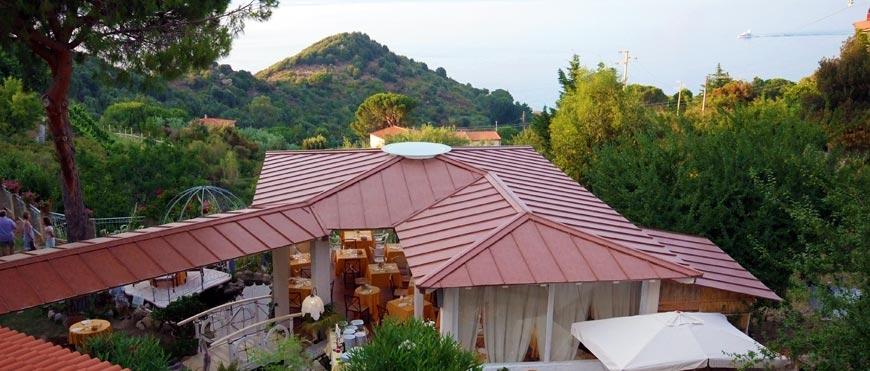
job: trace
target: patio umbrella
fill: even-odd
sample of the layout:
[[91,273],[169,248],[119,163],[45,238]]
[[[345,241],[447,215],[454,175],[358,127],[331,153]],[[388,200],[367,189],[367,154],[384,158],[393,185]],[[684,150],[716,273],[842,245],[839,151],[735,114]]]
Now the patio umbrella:
[[[576,336],[610,371],[672,371],[711,367],[736,368],[733,354],[745,354],[751,351],[758,352],[764,347],[730,324],[721,313],[700,313],[666,312],[660,313],[574,323],[571,328],[572,335]],[[773,367],[783,367],[786,363],[785,357],[781,357],[774,361]]]

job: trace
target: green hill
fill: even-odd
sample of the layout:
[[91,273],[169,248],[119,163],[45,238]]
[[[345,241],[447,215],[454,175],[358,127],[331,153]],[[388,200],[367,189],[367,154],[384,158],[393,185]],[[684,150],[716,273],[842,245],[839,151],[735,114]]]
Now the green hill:
[[238,127],[270,128],[272,132],[278,132],[292,144],[299,144],[303,138],[319,133],[327,136],[333,145],[340,144],[343,137],[354,137],[349,125],[359,104],[372,94],[390,92],[408,95],[419,103],[412,117],[415,122],[464,127],[490,126],[497,121],[502,124],[518,122],[525,111],[530,118],[528,106],[514,101],[509,92],[499,89],[492,92],[460,83],[448,77],[443,67],[432,71],[426,64],[397,54],[361,33],[343,33],[321,40],[294,56],[285,59],[254,75],[246,71],[235,71],[228,65],[214,65],[208,70],[190,74],[174,81],[150,80],[132,74],[130,81],[136,82],[130,87],[119,88],[99,81],[93,77],[100,68],[94,61],[90,60],[76,67],[71,97],[85,106],[97,117],[112,103],[128,100],[142,100],[185,111],[191,117],[218,117],[237,120]]

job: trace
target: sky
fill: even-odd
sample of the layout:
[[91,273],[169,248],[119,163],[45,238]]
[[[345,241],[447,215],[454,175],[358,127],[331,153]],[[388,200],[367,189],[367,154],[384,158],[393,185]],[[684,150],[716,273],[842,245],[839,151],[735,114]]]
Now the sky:
[[[557,70],[565,68],[574,54],[579,55],[582,64],[593,67],[600,63],[622,70],[620,49],[630,51],[628,82],[658,86],[669,94],[676,92],[681,82],[695,93],[700,91],[706,74],[714,72],[718,62],[732,77],[744,79],[780,77],[795,81],[812,73],[822,58],[837,56],[842,43],[853,31],[853,22],[865,19],[870,0],[858,1],[849,8],[847,0],[596,0],[414,0],[288,1],[284,0],[267,23],[248,22],[244,33],[238,37],[229,56],[220,61],[238,70],[259,71],[328,36],[343,32],[361,31],[396,53],[426,63],[431,70],[443,66],[451,78],[480,88],[508,90],[516,100],[528,104],[534,109],[554,105],[559,93]],[[737,35],[750,29],[755,38],[738,40]],[[797,34],[806,36],[776,37],[783,34]]]

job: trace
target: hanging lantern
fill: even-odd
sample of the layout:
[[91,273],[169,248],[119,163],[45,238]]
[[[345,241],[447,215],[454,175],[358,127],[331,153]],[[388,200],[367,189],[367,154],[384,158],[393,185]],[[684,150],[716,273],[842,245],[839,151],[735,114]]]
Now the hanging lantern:
[[302,314],[308,314],[316,321],[318,320],[325,309],[324,304],[321,298],[316,295],[316,287],[312,289],[312,294],[305,298],[302,304],[301,309]]

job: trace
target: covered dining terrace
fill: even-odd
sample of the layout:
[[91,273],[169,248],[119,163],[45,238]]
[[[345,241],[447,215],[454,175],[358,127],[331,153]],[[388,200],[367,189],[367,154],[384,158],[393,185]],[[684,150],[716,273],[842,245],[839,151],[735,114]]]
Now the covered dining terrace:
[[[720,299],[740,315],[755,298],[778,300],[777,296],[715,245],[704,243],[700,238],[644,229],[633,224],[528,147],[467,147],[428,157],[394,155],[377,149],[268,152],[250,208],[66,245],[58,248],[0,258],[0,277],[13,288],[0,292],[0,314],[259,253],[271,252],[273,321],[297,316],[308,297],[315,297],[354,318],[368,318],[370,323],[388,316],[434,320],[443,334],[455,337],[464,347],[478,351],[491,366],[526,369],[530,360],[537,370],[558,369],[560,362],[581,362],[586,355],[570,333],[571,322],[661,311],[666,304],[683,310],[706,311],[722,307],[707,298]],[[593,360],[585,366],[600,370],[601,364]]]

